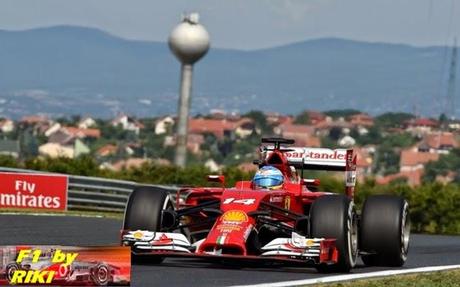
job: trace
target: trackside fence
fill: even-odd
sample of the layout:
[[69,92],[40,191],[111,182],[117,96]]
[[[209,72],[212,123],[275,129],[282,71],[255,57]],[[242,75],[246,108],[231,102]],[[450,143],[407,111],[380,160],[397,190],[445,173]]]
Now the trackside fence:
[[[179,188],[175,186],[138,184],[131,181],[118,180],[83,176],[68,175],[68,210],[96,211],[123,212],[129,196],[134,188],[138,186],[152,186],[167,191],[173,196]],[[49,172],[21,169],[0,167],[0,172],[27,173],[43,174]]]

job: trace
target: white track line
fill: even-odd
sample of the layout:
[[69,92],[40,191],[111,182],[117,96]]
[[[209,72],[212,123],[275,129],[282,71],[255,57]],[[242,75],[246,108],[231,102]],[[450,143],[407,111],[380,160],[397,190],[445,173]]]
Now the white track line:
[[333,276],[329,276],[318,278],[301,280],[287,281],[272,283],[266,283],[250,285],[245,285],[233,286],[236,287],[280,287],[299,286],[315,284],[336,282],[378,277],[383,277],[397,275],[416,273],[431,272],[454,269],[459,269],[460,265],[448,265],[444,266],[435,266],[415,268],[408,269],[390,270],[379,271],[375,272],[352,274],[341,275]]

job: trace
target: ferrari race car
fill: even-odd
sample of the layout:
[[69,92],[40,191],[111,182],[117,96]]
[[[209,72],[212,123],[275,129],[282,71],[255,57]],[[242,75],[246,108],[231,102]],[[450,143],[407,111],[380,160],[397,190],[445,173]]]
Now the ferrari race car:
[[[224,176],[210,175],[207,180],[221,186],[184,188],[179,190],[174,203],[167,192],[154,187],[138,187],[131,194],[126,207],[123,228],[121,232],[121,245],[131,246],[133,259],[161,263],[165,257],[196,257],[224,262],[233,261],[251,261],[270,263],[274,262],[312,266],[323,272],[347,272],[354,267],[359,255],[366,265],[402,266],[407,259],[410,231],[407,201],[400,197],[389,195],[372,195],[367,198],[360,213],[356,211],[353,199],[356,180],[356,156],[352,150],[296,147],[290,147],[295,140],[279,138],[262,138],[261,158],[254,163],[260,166],[253,181],[240,181],[230,188],[225,187]],[[319,191],[319,179],[303,179],[305,170],[345,171],[345,195]]]
[[14,284],[12,281],[14,273],[19,270],[32,271],[55,271],[53,278],[52,285],[58,284],[64,286],[68,285],[91,286],[105,286],[109,284],[114,285],[126,285],[129,280],[120,274],[118,267],[101,261],[74,261],[69,265],[58,263],[53,263],[52,260],[55,249],[43,247],[44,252],[39,256],[38,260],[33,260],[31,257],[25,258],[19,263],[17,261],[17,254],[21,248],[29,249],[29,247],[24,246],[16,248],[5,248],[1,250],[2,258],[2,264],[1,277],[7,281],[3,282],[0,278],[0,285],[9,283]]

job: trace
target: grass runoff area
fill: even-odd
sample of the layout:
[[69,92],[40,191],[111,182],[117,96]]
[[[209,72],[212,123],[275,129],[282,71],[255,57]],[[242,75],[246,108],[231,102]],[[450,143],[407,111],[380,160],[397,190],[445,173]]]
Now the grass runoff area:
[[391,276],[393,277],[377,278],[367,279],[338,283],[320,284],[314,286],[327,287],[386,287],[390,286],[395,287],[445,287],[456,287],[460,286],[460,269],[453,270],[428,273],[424,273],[405,275]]

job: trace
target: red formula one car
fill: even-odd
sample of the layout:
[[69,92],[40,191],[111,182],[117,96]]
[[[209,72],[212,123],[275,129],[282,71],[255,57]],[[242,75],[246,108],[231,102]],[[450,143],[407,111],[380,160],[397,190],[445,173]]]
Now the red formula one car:
[[[132,247],[133,257],[159,263],[166,257],[198,257],[211,260],[226,261],[234,260],[245,261],[292,263],[314,266],[321,271],[335,271],[346,272],[355,266],[358,255],[368,265],[402,266],[406,260],[409,243],[408,203],[402,198],[388,195],[374,195],[367,198],[361,213],[357,213],[353,200],[354,188],[356,180],[356,157],[352,150],[288,147],[295,141],[281,138],[264,138],[261,147],[261,159],[254,163],[259,165],[259,170],[252,181],[240,181],[233,187],[226,189],[223,176],[209,176],[208,181],[220,183],[219,187],[207,187],[185,188],[179,191],[174,205],[168,193],[153,187],[140,187],[135,189],[130,197],[126,208],[123,229],[121,233],[121,243]],[[345,195],[318,191],[319,179],[303,179],[304,169],[340,171],[345,171]]]

